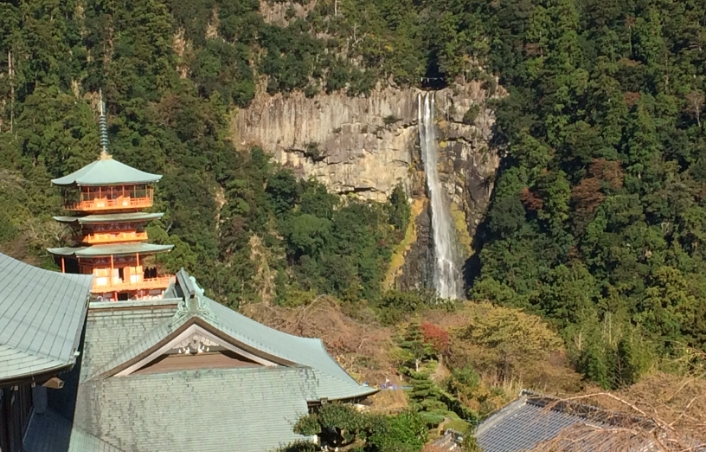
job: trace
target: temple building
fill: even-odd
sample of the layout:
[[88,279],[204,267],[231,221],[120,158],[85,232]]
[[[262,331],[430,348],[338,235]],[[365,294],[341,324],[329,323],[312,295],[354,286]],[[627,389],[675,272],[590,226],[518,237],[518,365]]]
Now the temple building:
[[92,292],[94,297],[105,300],[121,300],[159,298],[173,277],[169,275],[159,276],[155,267],[145,266],[145,259],[155,254],[171,251],[173,245],[149,244],[145,227],[148,222],[162,217],[163,213],[145,213],[153,204],[154,186],[163,176],[141,171],[117,161],[108,154],[104,115],[101,107],[101,122],[103,137],[103,149],[98,160],[66,176],[52,180],[53,185],[63,188],[64,208],[74,215],[53,217],[56,221],[70,225],[73,231],[74,246],[48,249],[65,273],[93,274],[94,278]]
[[62,391],[64,373],[72,369],[76,361],[88,305],[92,277],[88,275],[68,275],[36,268],[0,253],[0,452],[20,452],[24,450],[22,442],[26,435],[31,420],[36,413],[44,413],[47,407],[47,392]]
[[25,443],[27,452],[153,452],[157,451],[246,452],[266,452],[296,440],[314,440],[293,433],[293,425],[300,417],[319,405],[333,401],[360,401],[378,390],[358,383],[328,354],[320,340],[293,336],[262,325],[208,298],[190,275],[181,269],[161,300],[141,301],[92,302],[87,316],[82,356],[61,392],[49,398],[49,411],[33,417]]
[[162,176],[141,171],[119,162],[103,151],[99,159],[71,174],[51,181],[64,190],[64,209],[76,214],[72,216],[57,216],[54,220],[73,226],[75,246],[47,249],[57,260],[63,272],[70,273],[92,274],[94,278],[92,292],[97,297],[110,301],[160,297],[171,281],[171,276],[159,276],[155,269],[144,266],[145,258],[158,253],[170,251],[173,246],[149,244],[145,226],[149,221],[160,218],[164,214],[141,212],[153,204],[153,186]]

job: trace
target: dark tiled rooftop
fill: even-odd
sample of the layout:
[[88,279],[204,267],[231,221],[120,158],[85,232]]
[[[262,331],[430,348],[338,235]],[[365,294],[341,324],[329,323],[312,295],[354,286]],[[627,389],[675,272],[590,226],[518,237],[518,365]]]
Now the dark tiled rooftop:
[[584,417],[574,414],[566,413],[559,409],[548,409],[544,399],[533,398],[524,393],[519,399],[506,406],[479,425],[475,433],[478,444],[484,452],[505,452],[526,450],[534,448],[538,443],[554,438],[565,428],[578,423],[596,423]]

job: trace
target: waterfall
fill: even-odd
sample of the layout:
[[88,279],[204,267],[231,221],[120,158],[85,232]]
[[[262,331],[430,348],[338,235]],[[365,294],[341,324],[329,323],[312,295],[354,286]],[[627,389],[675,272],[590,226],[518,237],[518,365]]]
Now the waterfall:
[[418,118],[420,145],[430,200],[431,210],[434,257],[434,286],[439,297],[456,299],[461,297],[463,288],[456,244],[455,233],[448,204],[445,199],[437,167],[437,150],[434,119],[434,94],[431,92],[424,95],[420,94],[418,98]]

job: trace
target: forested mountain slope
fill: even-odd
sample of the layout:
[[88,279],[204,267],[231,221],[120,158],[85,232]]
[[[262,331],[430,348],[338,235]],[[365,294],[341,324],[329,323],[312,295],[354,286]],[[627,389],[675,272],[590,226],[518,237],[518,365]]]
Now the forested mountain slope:
[[30,0],[0,2],[0,241],[5,250],[36,261],[44,257],[43,247],[66,239],[49,218],[60,210],[58,193],[47,180],[76,169],[97,157],[98,137],[94,108],[99,87],[108,100],[110,151],[122,162],[166,175],[159,186],[157,207],[167,215],[149,231],[154,240],[177,245],[162,263],[170,270],[185,265],[219,298],[231,302],[263,299],[291,305],[327,292],[353,304],[365,301],[403,309],[411,299],[383,293],[381,284],[394,244],[402,239],[410,215],[405,196],[399,189],[386,204],[340,199],[315,182],[300,182],[257,150],[236,149],[227,137],[228,112],[248,105],[257,91],[367,95],[376,85],[415,86],[425,77],[442,80],[484,78],[492,86],[494,73],[510,94],[496,103],[495,144],[505,152],[491,206],[474,244],[476,251],[469,296],[523,308],[546,316],[565,337],[577,368],[602,386],[619,386],[636,380],[659,356],[674,355],[689,367],[693,362],[693,349],[706,347],[706,264],[703,257],[706,234],[706,150],[701,120],[706,76],[706,1],[500,0],[303,0],[295,3],[211,0],[147,0],[136,2]]
[[481,261],[481,275],[473,287],[473,297],[488,298],[544,314],[562,330],[581,370],[604,387],[631,383],[648,367],[654,354],[675,354],[688,363],[693,356],[689,347],[706,347],[706,284],[703,241],[706,224],[704,167],[706,151],[700,114],[704,104],[705,43],[703,2],[652,2],[552,1],[533,4],[522,2],[499,9],[493,26],[498,49],[490,54],[511,94],[498,109],[497,138],[507,143],[507,157],[495,190],[494,201],[487,218]]

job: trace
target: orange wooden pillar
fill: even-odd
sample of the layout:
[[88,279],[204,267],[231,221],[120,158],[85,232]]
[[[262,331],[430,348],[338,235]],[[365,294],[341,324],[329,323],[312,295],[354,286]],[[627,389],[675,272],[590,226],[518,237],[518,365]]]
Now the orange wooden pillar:
[[[109,281],[109,285],[111,285],[112,286],[114,282],[113,278],[114,260],[112,253],[110,256],[110,264]],[[117,291],[113,291],[113,301],[117,301]]]

